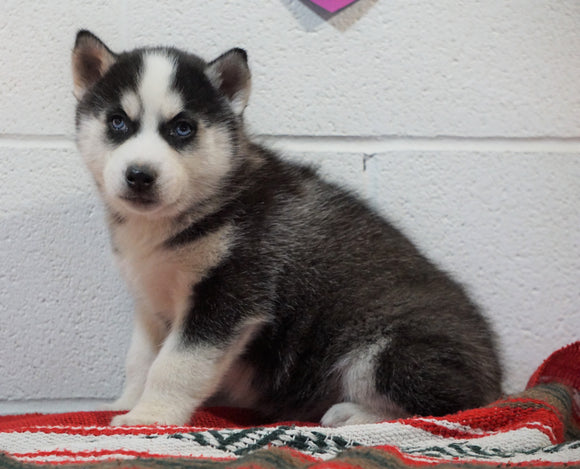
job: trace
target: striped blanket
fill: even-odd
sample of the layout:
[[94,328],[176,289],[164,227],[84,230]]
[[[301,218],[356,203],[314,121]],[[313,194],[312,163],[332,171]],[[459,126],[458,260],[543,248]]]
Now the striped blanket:
[[315,424],[288,422],[260,426],[254,414],[238,409],[205,409],[197,412],[189,426],[109,427],[113,412],[86,412],[48,415],[36,414],[0,417],[0,468],[36,468],[40,464],[67,467],[115,468],[250,467],[317,468],[388,467],[401,468],[435,465],[446,467],[580,467],[580,341],[555,352],[536,372],[523,393],[503,399],[489,406],[439,418],[413,418],[370,425],[355,425],[338,428],[325,428]]

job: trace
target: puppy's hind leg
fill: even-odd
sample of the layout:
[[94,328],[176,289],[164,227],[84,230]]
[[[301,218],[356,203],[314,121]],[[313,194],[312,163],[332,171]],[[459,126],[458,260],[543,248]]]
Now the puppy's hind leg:
[[[385,402],[385,406],[369,405],[365,405],[353,402],[341,402],[332,406],[324,415],[321,420],[322,426],[336,427],[345,425],[366,424],[376,423],[389,420],[393,420],[410,416],[405,412],[397,408],[393,404]],[[388,410],[389,407],[393,409]]]
[[321,420],[321,425],[334,427],[346,425],[376,423],[382,421],[403,418],[409,416],[407,412],[378,391],[376,385],[376,371],[379,364],[378,359],[387,342],[385,339],[380,339],[374,344],[353,350],[343,357],[335,366],[335,371],[339,374],[343,397],[344,401],[333,405],[324,415]]
[[488,404],[501,396],[501,371],[492,348],[474,340],[468,341],[462,337],[454,337],[449,334],[421,334],[414,332],[396,340],[382,351],[379,357],[376,375],[376,385],[379,392],[387,396],[395,403],[415,415],[426,415],[441,416]]

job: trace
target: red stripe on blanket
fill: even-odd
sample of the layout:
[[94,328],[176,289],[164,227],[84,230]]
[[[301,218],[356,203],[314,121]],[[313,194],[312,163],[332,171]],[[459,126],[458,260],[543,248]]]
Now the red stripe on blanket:
[[[526,427],[539,429],[547,435],[554,444],[563,440],[564,430],[558,411],[546,403],[528,399],[511,399],[501,402],[506,403],[534,405],[543,406],[537,408],[509,407],[505,405],[465,411],[460,413],[440,418],[417,418],[402,420],[404,424],[427,431],[432,434],[447,438],[458,438],[473,439],[488,436],[490,431],[499,432],[505,432]],[[454,424],[461,427],[455,427],[448,424]],[[536,423],[541,421],[541,425]]]
[[580,340],[562,348],[552,353],[535,372],[530,379],[527,385],[528,388],[544,383],[556,381],[576,389],[580,390]]
[[40,432],[49,431],[57,433],[92,434],[131,434],[137,432],[141,434],[168,433],[173,433],[177,431],[201,431],[209,429],[232,428],[250,428],[258,426],[271,427],[283,425],[315,425],[308,422],[268,422],[251,410],[235,408],[220,407],[200,409],[196,412],[187,426],[154,426],[132,427],[111,427],[110,422],[113,417],[124,412],[102,411],[66,413],[58,414],[32,414],[0,416],[0,432],[18,432],[23,431]]
[[[110,450],[102,449],[103,450],[82,451],[60,450],[31,452],[25,453],[12,453],[12,456],[18,459],[40,459],[48,457],[54,457],[73,462],[79,460],[79,458],[85,459],[92,458],[101,460],[115,459],[115,456],[130,456],[136,458],[168,458],[191,459],[202,459],[197,457],[184,455],[177,456],[169,453],[142,451],[119,449]],[[236,457],[213,458],[204,457],[203,459],[209,459],[215,461],[229,461],[237,459]],[[105,457],[110,456],[110,458]]]

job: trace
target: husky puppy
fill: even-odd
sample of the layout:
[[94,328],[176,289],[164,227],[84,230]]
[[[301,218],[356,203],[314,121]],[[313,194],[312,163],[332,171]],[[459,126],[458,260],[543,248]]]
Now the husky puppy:
[[350,193],[320,179],[312,169],[284,161],[272,152],[252,142],[245,133],[242,115],[249,99],[251,78],[245,51],[234,48],[211,62],[173,48],[147,48],[116,54],[89,31],[79,31],[72,55],[78,147],[105,203],[113,248],[136,303],[135,329],[127,359],[125,391],[111,408],[131,410],[114,418],[112,425],[185,424],[197,408],[210,402],[253,408],[272,419],[318,421],[330,426],[373,422],[412,415],[441,415],[489,403],[500,395],[501,372],[490,328],[460,285],[432,264],[399,231]]

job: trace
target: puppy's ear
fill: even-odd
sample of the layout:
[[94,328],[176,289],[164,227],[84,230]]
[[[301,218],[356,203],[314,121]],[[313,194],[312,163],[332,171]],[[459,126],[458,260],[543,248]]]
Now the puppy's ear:
[[96,83],[117,60],[117,55],[112,52],[100,39],[87,30],[81,30],[77,34],[74,48],[72,54],[72,66],[74,85],[74,96],[80,101],[88,89]]
[[235,113],[240,116],[248,103],[251,86],[251,74],[248,65],[246,52],[242,49],[238,48],[234,48],[223,54],[207,65],[205,72],[213,85],[217,88],[228,98]]

